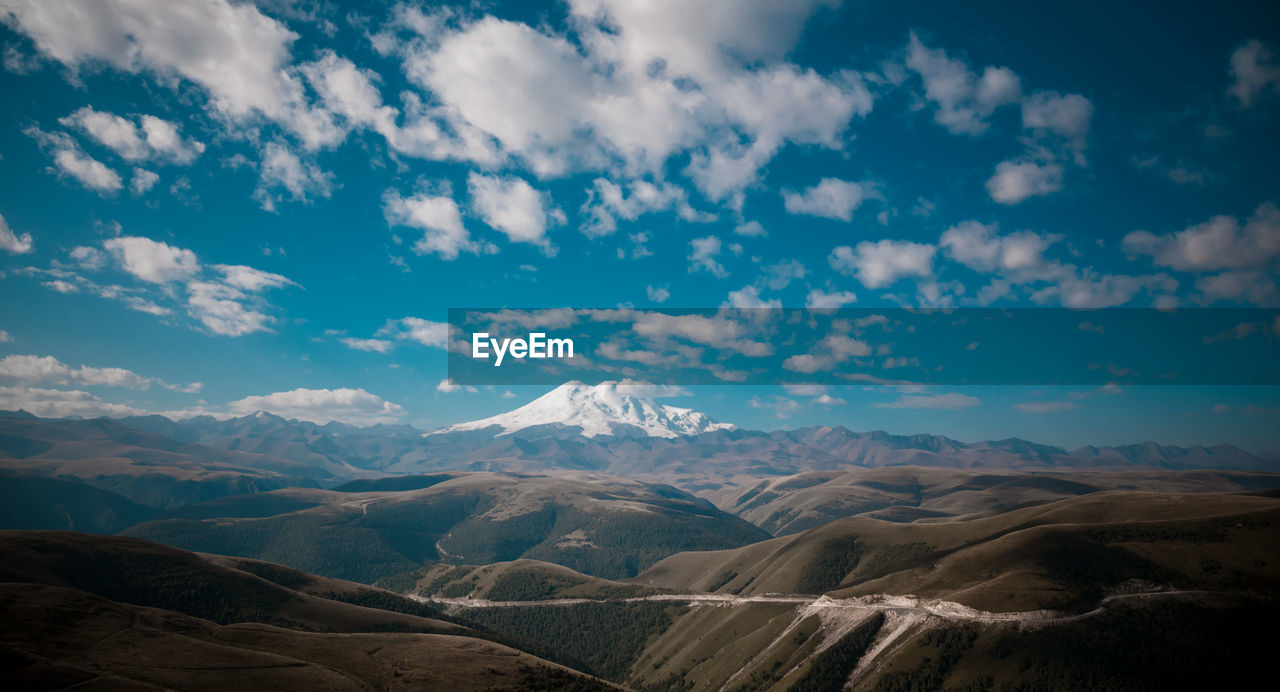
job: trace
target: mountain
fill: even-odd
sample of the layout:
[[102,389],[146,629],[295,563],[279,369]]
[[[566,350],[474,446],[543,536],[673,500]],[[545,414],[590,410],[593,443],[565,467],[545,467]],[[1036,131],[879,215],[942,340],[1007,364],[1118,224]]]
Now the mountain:
[[0,657],[5,661],[0,680],[9,689],[59,689],[72,686],[99,689],[416,689],[497,690],[554,689],[604,690],[613,688],[573,671],[493,641],[471,627],[442,620],[438,611],[384,590],[311,575],[268,563],[196,554],[135,539],[60,532],[0,532],[0,613]]
[[495,435],[505,435],[546,426],[558,429],[576,429],[576,434],[586,438],[601,436],[641,436],[667,438],[695,435],[714,430],[734,430],[737,426],[716,422],[701,412],[659,404],[652,400],[635,394],[636,386],[607,382],[592,387],[579,382],[568,382],[533,401],[512,411],[488,418],[449,426],[428,434],[433,435],[496,428]]
[[304,463],[268,455],[221,449],[194,443],[184,442],[105,418],[86,420],[56,420],[32,418],[0,418],[0,467],[11,474],[70,478],[123,496],[136,503],[162,509],[218,497],[299,485],[308,486],[339,482],[342,478]]

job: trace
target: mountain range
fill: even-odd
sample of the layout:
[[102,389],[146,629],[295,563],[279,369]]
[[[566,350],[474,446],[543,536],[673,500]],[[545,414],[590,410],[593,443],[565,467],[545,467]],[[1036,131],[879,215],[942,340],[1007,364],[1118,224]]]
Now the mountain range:
[[1270,470],[1277,465],[1232,445],[1177,447],[1148,442],[1114,447],[1088,446],[1073,450],[1016,439],[965,442],[938,435],[895,435],[881,431],[857,432],[835,425],[766,432],[740,429],[691,410],[659,404],[637,387],[568,383],[509,413],[424,433],[408,425],[357,426],[289,420],[264,412],[226,420],[204,415],[175,421],[158,415],[98,420],[40,419],[21,412],[0,415],[0,454],[4,473],[75,479],[122,495],[137,503],[164,509],[223,496],[290,487],[330,487],[352,479],[435,473],[446,470],[552,474],[592,472],[673,485],[704,496],[767,478],[862,468],[917,466],[962,469],[1169,469]]

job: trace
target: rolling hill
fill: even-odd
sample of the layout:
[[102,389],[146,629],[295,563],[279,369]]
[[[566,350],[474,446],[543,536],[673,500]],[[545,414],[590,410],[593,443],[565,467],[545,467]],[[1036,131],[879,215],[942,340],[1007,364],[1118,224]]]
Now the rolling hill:
[[[569,478],[486,473],[463,473],[427,478],[419,489],[357,492],[292,489],[219,500],[178,509],[172,515],[129,528],[125,533],[193,550],[266,559],[316,573],[370,582],[435,562],[478,565],[526,557],[559,564],[604,578],[630,577],[664,557],[685,550],[737,547],[769,537],[761,530],[673,487],[604,477]],[[407,479],[389,479],[372,484],[403,485]]]
[[[608,685],[504,645],[480,639],[469,628],[413,613],[430,611],[388,592],[276,568],[275,577],[312,589],[332,590],[333,598],[318,597],[256,575],[254,570],[270,574],[270,566],[202,556],[138,540],[56,532],[0,532],[0,550],[8,559],[0,569],[0,655],[5,662],[0,678],[9,688],[57,688],[73,686],[119,689],[225,689],[229,686],[328,689],[420,689],[424,687],[485,690],[561,689],[604,690]],[[383,608],[357,605],[339,600],[379,602]]]

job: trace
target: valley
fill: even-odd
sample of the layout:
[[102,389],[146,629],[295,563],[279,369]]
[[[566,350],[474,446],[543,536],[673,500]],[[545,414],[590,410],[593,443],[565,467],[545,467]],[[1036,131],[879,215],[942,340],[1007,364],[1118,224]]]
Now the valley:
[[[0,640],[16,681],[165,686],[208,661],[210,684],[279,684],[366,688],[724,690],[1145,688],[1155,665],[1169,684],[1197,679],[1220,658],[1242,677],[1265,659],[1254,656],[1280,600],[1280,476],[1269,462],[1233,447],[1179,448],[1150,444],[1070,451],[1019,440],[967,443],[929,435],[901,436],[827,428],[749,432],[606,385],[596,388],[570,383],[509,414],[425,434],[404,426],[323,426],[261,414],[230,419],[45,420],[19,414],[0,418],[1,590],[12,623]],[[159,665],[129,663],[123,651],[141,652]],[[55,622],[33,622],[36,612],[58,613]]]

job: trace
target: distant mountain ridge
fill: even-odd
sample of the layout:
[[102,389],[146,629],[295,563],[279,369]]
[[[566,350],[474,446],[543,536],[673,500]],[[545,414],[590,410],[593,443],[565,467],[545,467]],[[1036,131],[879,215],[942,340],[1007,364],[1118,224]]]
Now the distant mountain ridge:
[[33,475],[68,475],[151,506],[177,506],[157,499],[174,484],[160,481],[166,475],[206,484],[200,488],[186,487],[181,505],[237,492],[258,492],[291,485],[331,487],[350,480],[454,471],[495,471],[545,474],[586,471],[671,484],[699,494],[757,479],[842,469],[916,466],[964,469],[1156,469],[1277,470],[1280,466],[1232,445],[1180,447],[1147,442],[1120,446],[1087,446],[1074,450],[1017,439],[967,442],[932,434],[896,435],[882,431],[854,432],[842,426],[818,426],[768,432],[746,430],[714,420],[699,411],[658,404],[640,388],[614,384],[591,386],[570,382],[510,412],[425,433],[406,425],[353,426],[340,423],[316,424],[262,412],[227,420],[205,415],[177,421],[156,415],[108,420],[47,420],[20,413],[0,414],[0,467]]

